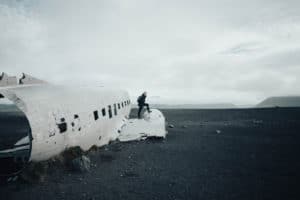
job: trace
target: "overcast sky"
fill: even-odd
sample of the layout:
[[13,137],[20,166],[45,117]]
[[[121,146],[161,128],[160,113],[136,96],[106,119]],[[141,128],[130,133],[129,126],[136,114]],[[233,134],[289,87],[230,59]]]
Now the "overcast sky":
[[150,102],[171,103],[210,103],[231,102],[237,104],[255,104],[269,96],[290,95],[300,95],[300,0],[294,0],[150,0],[21,0],[0,0],[0,70],[13,75],[20,75],[22,71],[50,82],[61,84],[74,84],[119,86],[128,90],[133,98],[147,89]]

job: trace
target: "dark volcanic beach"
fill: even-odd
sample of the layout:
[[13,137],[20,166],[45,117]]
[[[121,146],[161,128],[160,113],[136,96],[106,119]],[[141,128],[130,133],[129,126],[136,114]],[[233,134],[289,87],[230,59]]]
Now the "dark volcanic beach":
[[154,139],[124,143],[115,142],[88,154],[92,163],[92,169],[86,173],[74,172],[63,166],[57,165],[49,165],[45,180],[40,183],[26,183],[22,181],[18,181],[0,186],[0,199],[37,199],[41,200],[64,199],[153,199],[161,200],[166,199],[234,199],[238,200],[257,199],[300,199],[299,181],[300,173],[300,108],[269,108],[265,109],[199,110],[162,110],[166,117],[169,124],[174,125],[174,128],[168,128],[168,134],[166,140]]

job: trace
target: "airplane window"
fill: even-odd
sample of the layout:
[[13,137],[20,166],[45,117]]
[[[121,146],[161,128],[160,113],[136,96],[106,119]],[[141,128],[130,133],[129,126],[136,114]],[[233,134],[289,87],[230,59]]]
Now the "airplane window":
[[102,110],[102,116],[106,116],[106,111],[104,107]]
[[5,97],[1,94],[0,93],[0,98],[4,98]]
[[122,108],[121,107],[119,102],[118,105],[118,109]]
[[112,118],[112,108],[109,104],[108,108],[109,118]]
[[94,119],[97,120],[99,119],[98,111],[94,111],[93,113],[94,115]]
[[114,115],[117,115],[117,106],[118,105],[114,104]]
[[80,118],[79,117],[76,113],[74,116],[74,119]]
[[122,107],[123,109],[124,107],[124,102],[121,103]]
[[127,105],[127,104],[125,100],[124,103],[126,107]]

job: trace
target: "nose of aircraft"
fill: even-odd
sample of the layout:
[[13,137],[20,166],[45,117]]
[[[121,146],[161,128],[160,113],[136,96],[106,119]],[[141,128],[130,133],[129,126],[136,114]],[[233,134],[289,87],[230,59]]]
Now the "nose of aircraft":
[[0,104],[0,177],[6,177],[15,175],[20,172],[29,160],[31,151],[31,129],[28,121],[25,114],[14,105],[6,105]]

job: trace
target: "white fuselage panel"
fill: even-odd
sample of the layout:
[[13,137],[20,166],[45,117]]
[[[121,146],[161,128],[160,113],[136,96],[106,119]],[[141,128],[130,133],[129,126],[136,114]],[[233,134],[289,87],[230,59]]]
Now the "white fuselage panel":
[[1,92],[4,96],[12,101],[24,112],[30,123],[32,135],[32,147],[30,160],[35,161],[39,161],[46,160],[62,152],[68,148],[78,146],[85,151],[94,145],[98,147],[109,143],[109,141],[114,140],[118,137],[121,128],[127,120],[130,112],[130,102],[128,93],[122,90],[108,89],[97,87],[64,87],[45,84],[36,85],[6,89],[2,89]]

